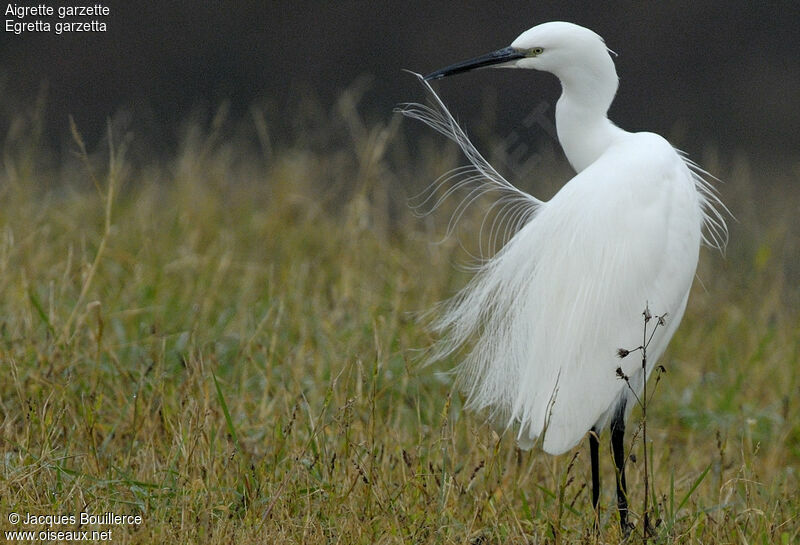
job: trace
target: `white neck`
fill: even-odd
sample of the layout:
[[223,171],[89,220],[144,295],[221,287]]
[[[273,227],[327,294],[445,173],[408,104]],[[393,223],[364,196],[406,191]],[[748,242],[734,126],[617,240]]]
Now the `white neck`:
[[603,63],[594,71],[576,68],[557,74],[562,84],[562,94],[556,106],[556,126],[559,140],[568,160],[575,170],[579,172],[591,164],[615,142],[627,133],[613,124],[607,117],[607,112],[616,93],[617,87],[617,76],[612,62],[609,57],[608,63]]

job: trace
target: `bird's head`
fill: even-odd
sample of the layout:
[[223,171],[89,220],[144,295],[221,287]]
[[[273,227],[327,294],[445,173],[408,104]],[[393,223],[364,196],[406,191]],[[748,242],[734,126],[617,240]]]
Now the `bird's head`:
[[578,25],[566,22],[548,22],[536,26],[524,32],[507,47],[484,55],[445,67],[426,76],[425,80],[433,80],[478,68],[486,67],[535,69],[552,73],[564,81],[576,73],[611,73],[616,74],[612,60],[602,38],[592,31]]

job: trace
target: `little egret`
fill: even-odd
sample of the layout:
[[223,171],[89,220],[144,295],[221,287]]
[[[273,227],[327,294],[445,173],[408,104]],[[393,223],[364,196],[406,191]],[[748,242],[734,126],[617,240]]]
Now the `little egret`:
[[[448,303],[433,327],[441,336],[431,359],[439,359],[469,344],[466,356],[456,369],[457,381],[467,397],[467,406],[475,410],[488,409],[492,418],[508,428],[516,428],[518,445],[528,449],[538,440],[545,451],[555,455],[571,449],[589,432],[592,473],[592,502],[596,511],[599,502],[598,433],[610,426],[621,528],[628,534],[623,442],[626,419],[683,316],[696,269],[701,242],[721,250],[727,241],[726,210],[702,170],[660,136],[649,132],[629,133],[613,124],[606,115],[619,86],[615,65],[602,38],[590,30],[567,22],[548,22],[524,31],[510,46],[442,69],[420,78],[433,98],[433,105],[407,104],[399,111],[422,121],[459,144],[471,164],[446,174],[435,186],[450,182],[446,197],[457,187],[470,187],[465,203],[497,190],[502,222],[513,228],[513,237],[490,259],[482,263],[472,281]],[[427,82],[482,67],[531,68],[557,75],[563,88],[555,112],[558,138],[568,160],[577,174],[548,201],[539,200],[508,183],[480,154]],[[635,358],[619,359],[618,348],[639,346],[643,332],[642,310],[649,306],[658,314],[668,314],[665,326],[657,329],[648,348],[646,370]]]

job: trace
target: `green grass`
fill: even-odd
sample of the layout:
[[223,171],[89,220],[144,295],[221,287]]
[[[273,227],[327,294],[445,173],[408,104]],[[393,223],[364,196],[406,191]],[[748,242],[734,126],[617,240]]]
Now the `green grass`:
[[[607,433],[602,438],[603,493],[599,535],[592,534],[588,448],[560,457],[517,450],[511,437],[500,437],[477,415],[466,413],[448,378],[418,364],[419,350],[432,342],[416,313],[453,294],[467,277],[454,266],[466,259],[456,240],[433,244],[442,238],[447,215],[417,219],[406,208],[402,188],[419,188],[455,164],[455,150],[429,141],[408,151],[396,124],[367,126],[343,100],[342,114],[320,119],[291,145],[253,149],[219,131],[192,128],[175,158],[158,162],[126,160],[122,145],[79,159],[44,168],[23,139],[8,138],[0,184],[0,456],[0,530],[44,528],[9,524],[7,514],[76,515],[82,510],[143,515],[142,526],[110,526],[114,543],[433,543],[440,544],[613,543],[619,540]],[[685,319],[662,363],[667,368],[648,413],[658,543],[797,543],[800,539],[800,402],[798,378],[800,334],[797,208],[796,172],[781,186],[748,174],[745,161],[706,158],[705,164],[724,179],[723,196],[739,218],[726,259],[705,250]],[[644,456],[639,442],[633,448],[639,461],[628,466],[633,521],[639,524]],[[462,239],[470,240],[478,215],[465,219]]]

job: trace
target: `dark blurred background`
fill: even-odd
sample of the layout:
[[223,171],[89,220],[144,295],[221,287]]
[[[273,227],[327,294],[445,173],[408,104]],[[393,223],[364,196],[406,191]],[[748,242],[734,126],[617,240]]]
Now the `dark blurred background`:
[[[502,2],[301,2],[145,0],[104,2],[111,10],[106,33],[65,35],[3,32],[0,41],[0,90],[4,125],[15,113],[29,110],[38,96],[45,96],[46,135],[56,148],[69,138],[68,114],[73,116],[88,141],[101,139],[107,119],[126,112],[134,134],[170,145],[177,136],[176,127],[198,108],[211,110],[228,100],[233,117],[245,118],[250,104],[264,104],[274,141],[292,127],[291,118],[307,99],[326,109],[363,74],[369,77],[361,107],[367,119],[386,120],[397,103],[424,98],[422,87],[402,68],[426,73],[446,64],[508,45],[520,32],[545,20],[568,20],[594,29],[616,53],[621,88],[611,114],[616,123],[629,130],[655,130],[673,138],[678,146],[695,153],[711,144],[729,153],[746,152],[752,159],[796,161],[800,144],[800,8],[796,2],[733,2],[711,1],[633,2],[518,1]],[[510,131],[531,108],[545,99],[555,104],[559,84],[549,75],[515,71],[485,71],[441,81],[437,86],[460,119],[472,125],[492,112],[495,132]]]

